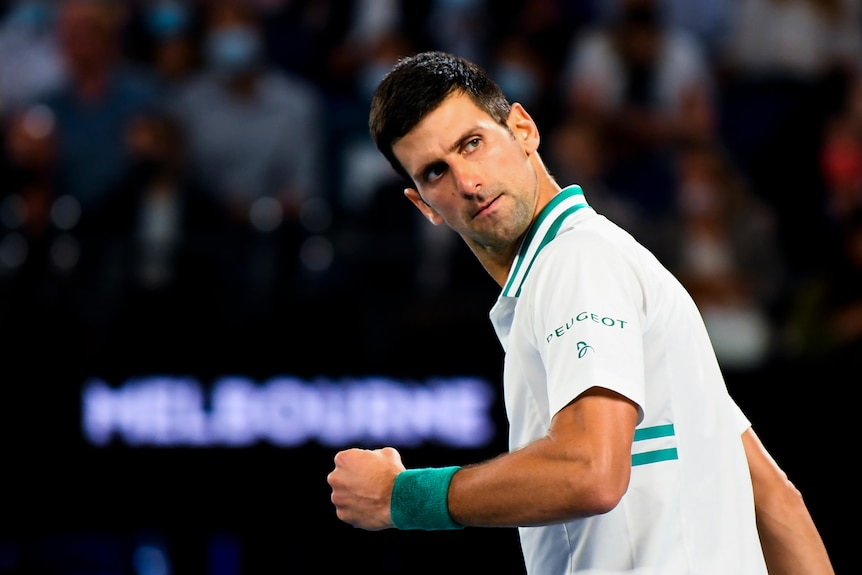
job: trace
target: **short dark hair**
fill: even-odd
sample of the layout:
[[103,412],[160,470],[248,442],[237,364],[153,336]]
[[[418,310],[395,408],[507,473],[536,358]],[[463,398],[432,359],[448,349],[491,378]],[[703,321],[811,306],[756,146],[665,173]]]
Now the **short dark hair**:
[[487,72],[474,63],[456,55],[437,51],[428,51],[401,59],[383,79],[378,86],[371,101],[369,120],[369,128],[373,141],[397,173],[410,180],[412,179],[394,155],[392,148],[395,141],[408,133],[428,114],[438,107],[449,95],[458,92],[468,95],[475,104],[501,125],[506,126],[511,106],[500,88]]

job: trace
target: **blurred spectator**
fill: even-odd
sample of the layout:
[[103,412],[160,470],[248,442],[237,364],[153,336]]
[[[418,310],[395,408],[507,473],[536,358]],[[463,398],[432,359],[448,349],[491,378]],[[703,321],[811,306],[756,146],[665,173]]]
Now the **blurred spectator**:
[[357,269],[361,279],[369,269],[376,269],[385,277],[398,278],[399,285],[405,278],[417,284],[419,290],[430,296],[451,280],[451,257],[457,244],[444,229],[427,225],[392,197],[402,196],[404,183],[381,156],[368,134],[368,109],[373,93],[383,76],[401,58],[413,52],[414,46],[399,29],[379,30],[373,34],[351,35],[351,42],[357,42],[354,48],[354,82],[353,97],[349,105],[352,115],[335,139],[339,142],[340,174],[336,189],[342,224],[348,232],[340,249]]
[[820,155],[820,167],[826,188],[825,208],[827,220],[841,225],[862,208],[862,76],[855,76],[848,87],[844,103],[841,108],[828,118],[824,129]]
[[512,33],[501,38],[494,46],[489,72],[511,102],[518,102],[524,105],[542,126],[547,118],[549,125],[552,117],[545,115],[545,111],[553,107],[549,99],[549,94],[552,83],[552,72],[543,59],[541,54],[532,46],[527,37],[516,33]]
[[[206,275],[213,279],[211,270],[206,274],[200,274],[209,254],[218,252],[220,240],[228,217],[222,206],[200,186],[188,171],[184,135],[174,119],[160,112],[136,119],[129,131],[127,144],[134,158],[133,168],[97,214],[100,219],[99,228],[128,248],[124,262],[132,290],[146,292],[181,291],[185,283],[198,278],[204,286],[210,283],[202,278]],[[203,256],[193,260],[184,260],[191,252]],[[203,266],[196,271],[193,266]]]
[[334,140],[338,142],[338,155],[342,158],[340,175],[337,181],[336,195],[339,207],[349,220],[357,218],[371,206],[379,189],[392,183],[400,183],[385,160],[381,162],[376,158],[380,155],[368,133],[368,109],[373,93],[383,76],[397,60],[411,52],[412,44],[399,31],[392,31],[375,38],[361,48],[353,49],[357,59],[355,65],[352,98],[342,104],[341,124],[337,128]]
[[821,160],[822,169],[827,189],[827,217],[839,223],[844,221],[851,214],[862,206],[862,137],[860,137],[859,128],[842,117],[835,117],[828,122],[825,129]]
[[427,11],[425,33],[433,49],[449,52],[465,57],[485,67],[489,67],[496,30],[488,25],[491,20],[489,12],[494,9],[493,5],[485,0],[429,0]]
[[700,44],[704,47],[707,57],[712,61],[718,58],[722,43],[728,31],[731,8],[732,3],[725,0],[661,0],[666,22],[672,27],[686,30],[698,38]]
[[497,45],[507,36],[514,35],[524,38],[538,54],[555,78],[562,68],[572,37],[587,27],[596,24],[602,14],[602,9],[610,3],[606,0],[581,0],[574,2],[567,0],[519,0],[510,3],[512,9],[491,11],[498,21],[493,43]]
[[[322,159],[325,141],[322,95],[313,84],[271,66],[263,49],[260,17],[254,5],[238,0],[214,0],[204,3],[204,69],[179,91],[170,107],[187,137],[190,165],[195,177],[231,215],[237,235],[233,258],[236,265],[237,317],[256,317],[268,311],[276,291],[295,282],[302,242],[309,233],[321,233],[330,224]],[[303,261],[304,268],[327,266],[325,249],[314,261]]]
[[678,151],[677,166],[678,173],[677,202],[678,225],[673,244],[676,252],[668,266],[681,280],[701,309],[720,361],[728,371],[745,371],[764,367],[775,352],[775,312],[783,297],[784,258],[779,245],[774,213],[750,192],[741,176],[732,170],[728,160],[715,145],[696,143],[684,146]]
[[703,110],[714,107],[714,81],[711,68],[697,39],[685,30],[671,28],[662,20],[658,0],[623,0],[619,15],[609,23],[598,25],[574,36],[561,76],[565,112],[587,118],[597,123],[612,154],[608,159],[607,179],[619,193],[625,194],[648,213],[664,213],[672,208],[672,146],[687,135],[692,121],[687,112],[697,111],[697,120],[702,120]]
[[[113,318],[119,295],[117,278],[109,260],[110,242],[106,242],[94,216],[132,166],[132,158],[125,145],[126,132],[132,121],[156,102],[157,92],[149,74],[128,64],[122,50],[122,31],[126,16],[125,5],[112,0],[66,0],[56,3],[55,33],[65,72],[64,81],[58,86],[40,95],[21,118],[25,131],[41,125],[50,132],[52,163],[50,171],[51,181],[49,243],[46,250],[43,291],[47,295],[41,300],[73,329],[92,330],[95,339],[105,336],[104,329]],[[84,345],[83,337],[72,343]]]
[[[780,221],[783,251],[793,254],[794,275],[803,278],[820,266],[822,250],[831,248],[822,242],[828,234],[830,224],[822,209],[826,194],[821,163],[821,147],[824,127],[840,108],[848,80],[858,72],[862,50],[862,30],[859,0],[741,0],[732,4],[732,17],[720,63],[722,87],[722,138],[735,161],[750,178],[754,191],[774,208]],[[798,190],[799,195],[792,201],[788,201],[788,190]],[[801,225],[810,230],[809,234],[798,234]]]
[[[316,77],[326,76],[320,84],[327,96],[327,155],[338,159],[339,169],[327,171],[327,184],[332,192],[334,207],[343,224],[352,227],[361,212],[371,203],[373,195],[380,184],[392,180],[392,169],[378,159],[379,154],[368,134],[368,109],[373,92],[384,75],[398,59],[414,50],[414,45],[405,30],[406,25],[401,0],[355,0],[343,4],[338,22],[332,22],[326,27],[330,32],[328,49],[322,50],[325,55],[325,64]],[[340,252],[353,251],[357,246],[352,242]]]
[[732,74],[753,77],[782,77],[805,81],[816,80],[837,69],[856,68],[862,48],[862,33],[860,3],[856,0],[738,0],[731,4],[731,17],[722,51],[722,64]]
[[[160,350],[159,357],[170,357],[175,353],[187,353],[181,344],[196,333],[208,333],[215,320],[215,287],[227,282],[228,272],[219,256],[227,247],[230,237],[225,233],[229,215],[217,201],[201,187],[188,171],[184,135],[175,120],[166,114],[154,113],[136,119],[128,133],[128,146],[134,158],[134,167],[98,213],[99,225],[111,247],[113,265],[118,269],[122,286],[116,325],[120,332],[154,333],[161,330],[162,336],[152,343],[150,351]],[[116,351],[117,357],[126,352],[121,345]],[[168,334],[159,327],[173,325]],[[116,337],[113,341],[123,341],[123,337]]]
[[263,46],[272,65],[314,83],[324,91],[344,89],[344,75],[337,72],[332,63],[336,49],[342,42],[358,12],[368,4],[376,13],[378,4],[390,5],[393,0],[256,0],[263,37]]
[[6,115],[30,103],[43,92],[57,87],[64,80],[64,66],[53,30],[56,8],[54,0],[16,0],[10,3],[0,23],[0,108],[0,114]]
[[[658,0],[663,21],[670,27],[685,30],[694,36],[703,48],[710,61],[718,57],[729,29],[732,7],[735,1],[721,0]],[[597,3],[599,19],[609,21],[618,17],[625,0],[611,0]]]
[[223,203],[233,207],[237,221],[250,222],[250,208],[256,200],[266,197],[277,199],[287,218],[296,218],[304,199],[321,195],[322,159],[320,155],[322,133],[321,96],[314,85],[276,70],[270,66],[262,49],[257,11],[249,4],[235,0],[215,0],[206,4],[205,68],[177,97],[171,107],[187,134],[192,167]]
[[187,0],[146,0],[141,7],[139,17],[148,48],[145,60],[151,66],[160,85],[163,99],[170,101],[178,89],[201,68],[199,17],[199,8],[197,3]]
[[581,116],[569,115],[562,122],[552,125],[546,144],[546,160],[551,171],[560,183],[581,185],[591,204],[597,211],[623,226],[641,243],[650,248],[662,260],[665,246],[661,241],[659,233],[662,228],[656,216],[647,216],[637,203],[616,192],[609,185],[606,180],[609,159],[604,135],[594,122]]
[[43,101],[53,112],[56,123],[58,154],[58,191],[79,203],[83,217],[97,207],[124,176],[131,165],[131,157],[125,146],[126,131],[135,117],[153,108],[158,94],[149,72],[132,67],[123,58],[121,33],[126,14],[123,4],[110,0],[64,0],[58,7],[57,33],[69,80],[58,89],[47,94]]
[[361,109],[353,112],[361,119],[360,123],[367,132],[367,108],[374,90],[395,59],[402,57],[415,48],[405,29],[404,13],[398,0],[355,0],[342,38],[332,46],[328,69],[334,78],[327,84],[333,88],[336,81],[340,90],[347,90]]
[[[722,79],[724,100],[724,139],[746,169],[754,175],[776,173],[775,166],[768,164],[767,149],[772,148],[782,156],[775,162],[786,163],[790,151],[795,159],[813,158],[812,149],[805,143],[816,140],[826,116],[833,113],[844,92],[847,80],[858,73],[862,51],[862,4],[857,0],[740,0],[732,3],[730,26],[725,36],[718,65]],[[796,164],[806,172],[797,169],[796,179],[811,177],[817,169],[815,160]],[[770,196],[770,184],[766,182],[760,186]]]

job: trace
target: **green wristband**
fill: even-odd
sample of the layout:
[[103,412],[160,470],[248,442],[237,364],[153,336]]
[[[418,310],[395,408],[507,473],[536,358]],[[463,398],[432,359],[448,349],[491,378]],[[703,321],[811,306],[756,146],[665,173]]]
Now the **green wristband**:
[[447,500],[449,487],[453,474],[461,468],[454,466],[441,468],[428,468],[405,470],[397,475],[392,491],[390,508],[391,520],[396,528],[404,530],[414,529],[425,530],[445,530],[460,529],[464,527],[455,522],[449,513]]

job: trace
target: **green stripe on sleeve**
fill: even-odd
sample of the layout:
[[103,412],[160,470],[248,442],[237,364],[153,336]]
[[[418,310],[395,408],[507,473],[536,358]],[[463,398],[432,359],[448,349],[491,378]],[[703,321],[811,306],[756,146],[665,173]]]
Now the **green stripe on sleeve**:
[[636,466],[653,463],[670,460],[674,460],[678,459],[677,448],[669,448],[665,449],[659,450],[636,454],[632,455],[632,467]]
[[634,441],[639,441],[663,437],[667,437],[675,435],[673,423],[664,425],[649,427],[635,430]]

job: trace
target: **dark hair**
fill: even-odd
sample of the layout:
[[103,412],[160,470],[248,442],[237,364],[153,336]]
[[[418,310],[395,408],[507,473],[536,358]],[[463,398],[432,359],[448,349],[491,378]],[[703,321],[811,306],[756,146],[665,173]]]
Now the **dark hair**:
[[410,181],[410,176],[394,155],[392,147],[396,140],[404,136],[428,114],[438,107],[449,95],[458,92],[468,95],[475,104],[501,125],[506,126],[511,106],[500,88],[492,79],[488,73],[475,64],[461,57],[438,51],[420,53],[400,60],[379,84],[372,99],[369,118],[369,129],[376,146],[398,173]]

